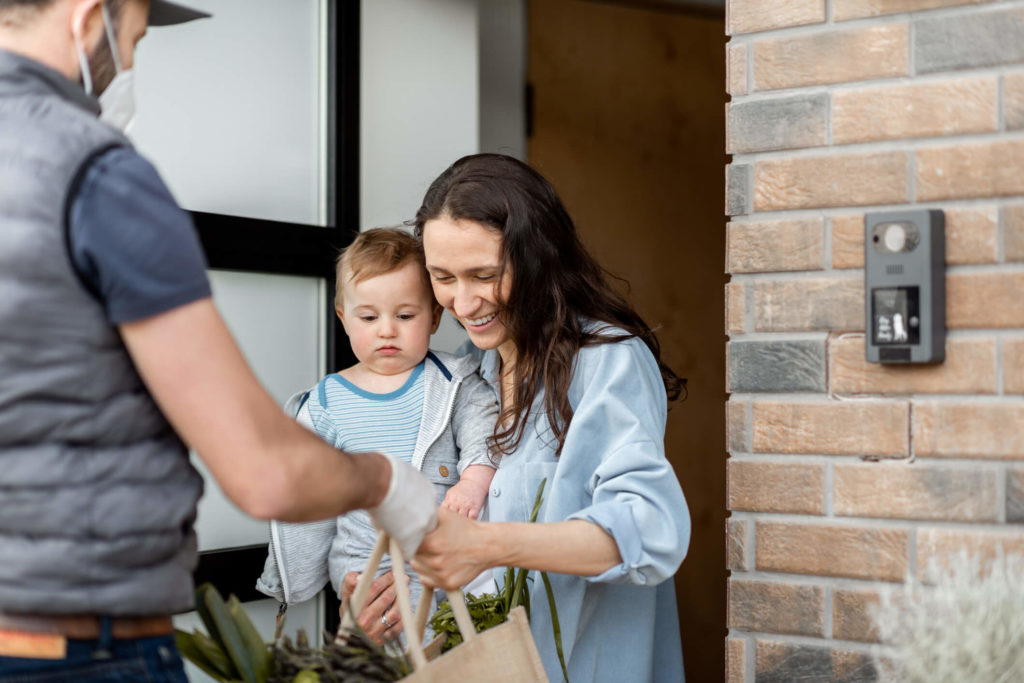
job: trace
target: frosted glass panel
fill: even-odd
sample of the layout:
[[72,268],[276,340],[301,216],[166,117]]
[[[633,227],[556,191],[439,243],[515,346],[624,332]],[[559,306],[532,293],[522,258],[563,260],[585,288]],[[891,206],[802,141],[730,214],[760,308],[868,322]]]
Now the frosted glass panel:
[[214,17],[178,26],[152,28],[140,45],[136,59],[137,119],[131,134],[140,150],[156,164],[181,205],[186,209],[309,224],[324,224],[324,148],[325,103],[322,97],[322,0],[191,0],[188,4],[212,13]]
[[[324,281],[316,278],[219,271],[210,271],[210,278],[215,303],[257,377],[281,406],[291,394],[312,387],[324,373],[323,314]],[[268,543],[269,524],[247,516],[228,501],[195,454],[193,460],[206,480],[206,490],[199,504],[197,527],[200,550],[206,550]]]
[[278,403],[282,405],[290,395],[315,383],[322,376],[324,337],[324,280],[318,278],[211,270],[210,277],[214,302],[258,377]]
[[[298,628],[304,628],[313,642],[317,642],[322,629],[319,625],[324,619],[320,616],[324,600],[321,594],[317,599],[289,606],[286,619],[285,634],[290,636],[294,642]],[[269,600],[244,603],[244,609],[266,642],[272,641],[278,604],[275,600]],[[174,617],[175,627],[190,633],[195,629],[208,633],[196,611]],[[207,683],[215,680],[186,660],[185,665],[187,677],[191,683]]]

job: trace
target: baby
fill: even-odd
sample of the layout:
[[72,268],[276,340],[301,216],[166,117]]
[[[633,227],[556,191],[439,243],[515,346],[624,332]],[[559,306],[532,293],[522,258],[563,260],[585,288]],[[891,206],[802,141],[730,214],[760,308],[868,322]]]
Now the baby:
[[[438,327],[442,308],[435,302],[418,240],[401,229],[380,228],[361,233],[337,260],[336,310],[358,362],[344,371],[326,376],[314,387],[293,397],[284,408],[329,443],[351,452],[383,451],[412,463],[436,486],[440,505],[475,519],[486,501],[494,469],[486,442],[492,433],[498,411],[493,395],[473,369],[470,358],[429,351],[429,337]],[[339,596],[347,574],[364,569],[377,535],[367,513],[358,510],[332,520],[304,524],[272,523],[268,558],[256,588],[288,605],[315,597],[329,579]],[[381,615],[386,637],[389,622],[397,622],[397,606]],[[417,601],[421,586],[414,574],[410,574],[413,605]],[[387,556],[381,566],[381,573],[391,569]]]

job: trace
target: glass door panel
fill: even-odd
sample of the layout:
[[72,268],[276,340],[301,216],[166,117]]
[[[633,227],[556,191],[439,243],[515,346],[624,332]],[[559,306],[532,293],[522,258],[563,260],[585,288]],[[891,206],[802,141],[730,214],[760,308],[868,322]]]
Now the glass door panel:
[[189,4],[212,13],[213,17],[178,26],[150,29],[136,56],[137,120],[131,134],[140,150],[155,162],[182,206],[190,210],[316,225],[326,225],[326,186],[325,9],[323,0],[192,0]]

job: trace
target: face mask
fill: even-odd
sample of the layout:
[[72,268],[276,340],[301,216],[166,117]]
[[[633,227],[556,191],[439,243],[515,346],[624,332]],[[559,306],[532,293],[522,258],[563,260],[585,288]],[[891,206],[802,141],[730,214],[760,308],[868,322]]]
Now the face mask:
[[124,70],[119,72],[99,97],[101,108],[101,120],[127,133],[131,130],[135,118],[134,77],[132,70]]
[[[132,70],[122,69],[112,20],[105,2],[102,2],[101,7],[106,34],[116,71],[116,76],[98,97],[101,108],[100,119],[127,133],[134,122],[135,113],[134,78]],[[92,78],[87,56],[77,31],[73,36],[77,51],[84,85],[87,94],[93,94]]]

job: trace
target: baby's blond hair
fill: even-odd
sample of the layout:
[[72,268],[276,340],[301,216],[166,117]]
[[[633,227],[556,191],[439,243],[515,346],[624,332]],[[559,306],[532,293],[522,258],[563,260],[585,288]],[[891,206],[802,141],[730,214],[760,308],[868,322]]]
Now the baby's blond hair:
[[420,240],[409,232],[398,228],[375,228],[360,233],[351,244],[340,253],[336,263],[336,277],[335,306],[340,308],[343,301],[343,284],[347,281],[357,284],[370,278],[393,272],[411,262],[417,263],[422,272],[423,285],[434,299],[428,275],[425,266],[425,259]]

